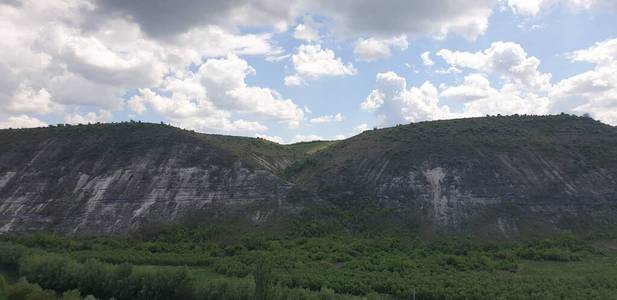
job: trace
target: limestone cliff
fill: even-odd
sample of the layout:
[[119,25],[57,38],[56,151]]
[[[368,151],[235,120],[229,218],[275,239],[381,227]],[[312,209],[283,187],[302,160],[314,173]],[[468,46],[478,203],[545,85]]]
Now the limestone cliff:
[[[70,234],[76,233],[121,234],[146,224],[178,220],[191,214],[204,218],[212,218],[243,214],[258,224],[279,210],[287,210],[286,195],[293,186],[270,172],[291,159],[282,153],[279,160],[265,159],[260,147],[277,147],[272,143],[247,138],[246,143],[254,143],[253,151],[241,141],[230,145],[224,137],[203,135],[161,125],[129,123],[21,130],[4,130],[0,132],[0,212],[0,232],[28,232],[44,230]],[[225,144],[235,149],[225,149]]]
[[617,222],[617,129],[590,119],[563,115],[546,117],[526,116],[496,117],[426,122],[369,131],[332,146],[316,155],[290,166],[287,173],[290,179],[319,193],[324,198],[352,201],[376,201],[393,212],[387,217],[424,227],[442,228],[459,232],[498,234],[532,234],[536,232],[560,230],[586,230],[613,227]]
[[523,235],[564,230],[601,230],[617,226],[617,129],[588,118],[561,115],[493,117],[426,122],[368,131],[343,141],[326,143],[316,142],[285,146],[259,139],[201,134],[163,125],[135,123],[87,125],[17,130],[0,130],[0,232],[32,232],[42,230],[64,233],[123,234],[148,224],[180,221],[190,217],[202,222],[238,218],[253,224],[262,224],[292,215],[308,208],[325,207],[329,210],[344,210],[348,219],[364,207],[379,207],[379,213],[362,212],[375,222],[476,234]]

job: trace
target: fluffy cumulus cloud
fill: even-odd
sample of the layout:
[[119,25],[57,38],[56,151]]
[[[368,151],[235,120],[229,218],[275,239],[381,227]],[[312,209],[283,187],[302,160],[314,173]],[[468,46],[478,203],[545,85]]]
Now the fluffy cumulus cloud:
[[294,33],[293,35],[296,39],[305,41],[310,42],[318,41],[320,38],[319,31],[307,24],[298,24],[295,28]]
[[102,110],[98,113],[94,112],[89,112],[85,114],[81,114],[77,113],[67,114],[64,119],[65,123],[74,124],[83,124],[109,121],[112,115],[110,111]]
[[285,84],[290,85],[298,85],[304,83],[305,79],[314,80],[324,77],[333,76],[343,76],[354,75],[357,71],[351,63],[344,63],[341,58],[337,58],[333,50],[329,49],[322,49],[321,45],[317,44],[309,44],[299,46],[297,53],[292,56],[293,67],[296,73],[285,78]]
[[[524,49],[518,44],[513,43],[495,42],[488,49],[478,52],[455,52],[445,49],[436,53],[449,64],[451,68],[464,68],[483,73],[471,73],[459,84],[449,86],[442,83],[439,89],[428,81],[418,87],[408,88],[406,79],[392,72],[377,74],[377,88],[371,92],[361,106],[364,110],[374,111],[383,118],[384,125],[448,118],[479,116],[490,114],[544,114],[549,112],[550,103],[546,95],[551,87],[550,81],[551,75],[543,73],[538,70],[540,62],[537,58],[528,56]],[[501,88],[493,88],[488,77],[492,75],[500,75],[501,81]],[[462,109],[455,111],[443,102],[461,103]],[[434,63],[426,52],[421,55],[426,66]]]
[[[287,22],[289,12],[271,10],[275,3],[251,1],[224,4],[184,1],[184,5],[167,5],[156,2],[148,5],[134,1],[41,1],[25,0],[15,4],[0,4],[0,64],[3,75],[0,79],[0,119],[8,120],[3,123],[41,125],[31,120],[48,115],[72,123],[83,123],[110,120],[114,112],[129,108],[142,114],[145,110],[145,101],[131,101],[127,107],[125,95],[129,92],[155,90],[172,82],[185,80],[185,70],[192,65],[202,65],[207,58],[231,55],[273,55],[282,51],[271,44],[271,34],[236,34],[229,26],[203,15],[197,20],[178,16],[189,11],[175,11],[189,8],[191,13],[218,5],[226,6],[225,11],[237,15],[253,11],[252,17],[237,24],[277,25]],[[302,117],[286,115],[280,112],[293,105],[274,90],[245,86],[233,89],[232,94],[221,102],[233,97],[235,106],[223,106],[213,115],[220,121],[222,117],[232,115],[232,109],[251,118],[271,118],[293,123]],[[265,127],[256,121],[236,120],[220,128],[251,128],[262,131]],[[245,107],[259,102],[263,111],[271,108],[279,116]],[[217,123],[211,120],[201,120],[197,123]],[[271,19],[271,13],[280,17]]]
[[326,115],[310,119],[311,124],[312,123],[319,124],[324,123],[341,122],[344,120],[344,116],[340,113],[338,113],[334,115]]
[[421,53],[421,59],[424,66],[428,66],[429,67],[434,65],[435,64],[433,60],[431,59],[430,52],[428,51]]
[[[188,71],[180,76],[166,79],[162,84],[155,89],[142,89],[139,94],[131,98],[128,103],[129,107],[137,114],[141,114],[149,107],[169,119],[174,123],[188,128],[230,131],[263,131],[268,128],[258,121],[277,121],[284,123],[291,127],[296,127],[304,116],[304,111],[289,99],[285,99],[277,92],[268,88],[247,85],[245,81],[247,76],[255,74],[255,70],[244,60],[233,54],[220,59],[209,59],[195,72]],[[249,121],[242,119],[232,121],[232,113],[241,117],[249,117],[257,121]]]
[[[473,74],[466,76],[461,84],[453,86],[442,85],[439,89],[428,80],[418,87],[407,87],[406,79],[393,72],[377,74],[376,87],[360,105],[364,110],[376,112],[382,119],[382,125],[386,126],[428,120],[481,116],[489,114],[545,114],[549,112],[549,99],[532,93],[525,93],[508,84],[504,84],[501,89],[492,88],[488,79],[482,74]],[[451,110],[445,101],[453,101],[462,104],[462,109],[458,111]]]
[[255,137],[260,138],[274,142],[280,144],[284,144],[284,141],[282,137],[278,136],[271,136],[257,133],[255,136]]
[[568,111],[572,111],[580,114],[589,113],[596,118],[610,124],[617,125],[617,39],[611,39],[599,43],[589,48],[573,52],[569,56],[572,61],[579,62],[577,61],[595,64],[593,69],[573,76],[565,79],[555,84],[549,94],[555,108],[555,110]]
[[[438,89],[429,81],[418,87],[407,87],[406,79],[392,72],[377,74],[376,87],[360,105],[364,110],[373,111],[383,118],[383,125],[448,118],[480,116],[488,114],[543,114],[564,112],[579,114],[588,113],[607,124],[617,124],[617,39],[611,39],[596,44],[588,48],[572,52],[567,55],[573,62],[585,62],[595,64],[593,69],[564,79],[553,84],[550,75],[539,70],[540,60],[529,56],[519,44],[498,42],[492,44],[487,50],[476,52],[455,52],[448,50],[440,50],[437,54],[453,67],[461,67],[475,72],[465,76],[462,82],[452,85],[440,84]],[[445,103],[459,103],[460,109],[452,110]],[[494,75],[499,75],[499,83],[488,79]]]
[[460,67],[499,75],[505,82],[513,84],[520,88],[533,91],[546,91],[550,87],[551,73],[543,73],[539,71],[540,60],[532,56],[530,57],[522,47],[518,44],[510,42],[495,42],[486,50],[479,52],[468,52],[452,51],[447,49],[443,49],[437,52],[437,55],[444,59],[450,66],[456,68]]
[[391,56],[391,49],[396,48],[400,50],[406,50],[408,46],[407,36],[402,35],[401,36],[388,39],[379,39],[373,38],[363,39],[359,39],[356,43],[353,50],[355,55],[361,60],[370,61],[387,58]]
[[44,88],[39,89],[38,91],[29,86],[25,83],[21,83],[13,92],[12,94],[5,98],[6,102],[3,110],[10,113],[47,113],[53,110],[54,105],[51,101],[50,93]]
[[[352,76],[359,72],[350,60],[373,61],[387,59],[398,51],[403,52],[418,38],[446,39],[452,35],[472,40],[485,33],[489,19],[495,9],[504,8],[526,16],[540,15],[543,9],[558,5],[571,10],[594,10],[617,11],[617,2],[610,0],[415,0],[372,1],[368,0],[301,0],[285,1],[263,0],[182,0],[173,2],[125,0],[21,0],[0,2],[0,127],[44,126],[45,122],[88,123],[134,118],[166,121],[186,128],[267,137],[264,132],[273,126],[295,129],[304,123],[319,124],[343,121],[342,113],[308,118],[309,111],[271,87],[267,81],[281,78],[268,75],[253,81],[252,76],[266,74],[250,67],[271,64],[285,67],[284,85],[289,86],[317,84],[319,79]],[[539,59],[527,53],[522,46],[511,42],[496,42],[486,49],[474,52],[447,49],[420,54],[421,64],[442,75],[457,73],[453,80],[446,83],[425,82],[412,87],[402,75],[391,72],[378,73],[375,87],[360,106],[374,112],[388,124],[432,119],[500,113],[548,113],[561,111],[590,114],[608,123],[617,124],[615,40],[608,40],[566,56],[574,63],[582,62],[593,65],[588,71],[554,82],[550,73],[541,70]],[[289,141],[304,140],[315,136],[293,137],[295,131],[283,136]],[[273,135],[270,140],[283,141]]]
[[299,135],[295,135],[292,140],[291,143],[306,142],[314,141],[323,140],[324,138],[318,135],[312,134],[302,135],[304,134],[297,134]]
[[393,72],[378,73],[376,80],[376,87],[361,105],[364,110],[376,112],[383,120],[383,125],[390,125],[427,120],[446,118],[451,115],[448,106],[439,106],[438,92],[437,88],[427,81],[419,87],[414,87],[408,88],[406,79]]
[[472,74],[465,77],[463,82],[459,85],[446,87],[439,93],[442,100],[451,100],[463,103],[464,107],[461,116],[476,116],[500,114],[545,114],[549,112],[549,103],[548,98],[532,93],[526,93],[516,88],[512,85],[506,84],[499,89],[492,88],[490,82],[484,74]]
[[572,10],[591,9],[608,9],[617,11],[617,2],[610,0],[502,0],[503,3],[511,8],[514,12],[518,14],[534,16],[538,14],[542,9],[546,9],[552,6],[559,5],[565,6],[567,8]]
[[25,115],[20,115],[16,116],[10,116],[5,120],[0,122],[0,129],[9,128],[21,128],[40,127],[47,126],[46,123],[38,119]]

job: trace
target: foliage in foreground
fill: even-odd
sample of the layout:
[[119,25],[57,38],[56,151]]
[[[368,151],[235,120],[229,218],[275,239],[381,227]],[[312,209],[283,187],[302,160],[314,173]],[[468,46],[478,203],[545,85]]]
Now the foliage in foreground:
[[[7,285],[2,276],[0,282],[0,300],[43,299],[57,299],[56,292],[61,294],[62,299],[81,299],[81,293],[93,294],[102,299],[166,299],[313,299],[352,299],[353,297],[338,295],[332,290],[325,288],[320,291],[274,286],[269,271],[264,271],[264,266],[255,270],[255,280],[250,276],[240,279],[229,279],[225,278],[205,281],[192,278],[186,268],[177,268],[171,269],[162,267],[139,269],[128,263],[117,265],[101,262],[90,258],[82,263],[68,257],[10,243],[2,242],[0,246],[0,264],[18,269],[22,280],[13,285]],[[30,285],[24,278],[35,283]]]
[[37,284],[31,283],[24,279],[22,279],[15,283],[8,283],[4,277],[0,275],[0,300],[75,300],[96,300],[92,295],[82,297],[81,293],[77,290],[69,290],[59,294],[52,290],[47,289],[43,289]]
[[293,235],[275,237],[256,234],[246,234],[230,239],[210,228],[187,228],[177,227],[154,234],[126,239],[102,238],[69,238],[44,235],[17,238],[5,237],[6,242],[0,242],[0,264],[18,270],[20,275],[46,289],[52,289],[59,293],[75,289],[102,299],[113,297],[117,299],[382,299],[597,299],[611,299],[617,290],[617,269],[611,267],[617,258],[614,254],[597,251],[587,242],[571,237],[515,242],[484,242],[468,239],[440,239],[426,240],[379,236],[347,236],[342,234],[310,237]]

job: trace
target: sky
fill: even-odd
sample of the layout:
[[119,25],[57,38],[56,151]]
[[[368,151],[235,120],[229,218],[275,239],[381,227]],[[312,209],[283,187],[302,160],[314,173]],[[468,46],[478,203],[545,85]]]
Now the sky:
[[78,124],[135,120],[166,123],[200,132],[259,137],[281,143],[350,137],[367,129],[422,121],[503,114],[587,114],[607,124],[617,126],[617,0],[383,0],[226,0],[149,0],[0,0],[0,128],[38,127],[61,123]]

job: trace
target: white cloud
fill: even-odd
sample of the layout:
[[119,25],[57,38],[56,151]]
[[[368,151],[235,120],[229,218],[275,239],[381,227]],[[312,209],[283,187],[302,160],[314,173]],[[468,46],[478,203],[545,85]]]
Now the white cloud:
[[[443,86],[440,93],[431,82],[425,82],[419,87],[407,88],[407,83],[405,79],[392,72],[377,74],[377,88],[373,90],[361,105],[364,110],[372,111],[382,118],[382,125],[387,126],[427,120],[482,116],[488,114],[545,114],[549,112],[550,104],[548,98],[530,92],[522,91],[512,84],[504,84],[499,90],[492,87],[488,79],[482,74],[473,74],[466,76],[462,84],[454,86]],[[447,105],[443,104],[444,100],[460,102],[464,105],[460,111],[452,111]]]
[[370,127],[367,123],[364,123],[360,124],[354,128],[357,132],[362,132],[370,129]]
[[[425,82],[422,86],[408,88],[406,80],[392,72],[377,74],[377,88],[373,90],[361,105],[363,109],[374,112],[383,118],[383,124],[388,125],[413,121],[447,118],[480,116],[488,114],[542,114],[566,112],[579,114],[588,113],[605,123],[617,125],[617,39],[610,39],[581,50],[575,51],[566,55],[574,62],[587,62],[595,65],[593,69],[564,79],[554,84],[550,82],[550,74],[541,73],[538,69],[540,61],[533,57],[529,57],[519,44],[496,42],[488,50],[473,53],[442,50],[438,55],[445,59],[452,67],[462,67],[483,72],[466,75],[462,83],[449,86],[441,83],[439,93],[431,82]],[[500,75],[502,83],[500,87],[493,87],[489,79],[490,74]],[[463,104],[459,111],[452,111],[444,104],[456,102]]]
[[428,81],[423,84],[419,87],[412,87],[408,89],[406,79],[393,72],[378,73],[376,81],[377,88],[373,90],[361,105],[364,110],[373,111],[383,119],[383,125],[387,126],[392,125],[427,120],[440,119],[447,118],[450,114],[448,106],[439,106],[438,92],[436,88]]
[[465,102],[488,97],[492,89],[489,81],[484,75],[480,74],[472,74],[465,77],[464,81],[461,85],[449,87],[446,86],[440,94],[442,97],[453,98],[460,101],[465,101]]
[[[0,5],[0,119],[3,124],[41,124],[52,117],[69,121],[108,120],[119,111],[126,109],[141,115],[150,110],[181,126],[221,131],[263,132],[274,122],[296,127],[308,112],[271,88],[247,84],[247,77],[256,73],[241,56],[262,55],[272,62],[290,58],[294,68],[285,79],[286,86],[305,85],[312,80],[330,76],[349,76],[357,73],[356,68],[336,55],[334,51],[320,45],[320,35],[351,40],[359,39],[353,50],[359,59],[374,60],[391,56],[394,50],[408,48],[408,39],[426,36],[438,38],[453,34],[472,40],[485,32],[492,11],[499,0],[482,0],[463,3],[459,0],[432,0],[375,2],[367,0],[316,1],[189,1],[185,3],[154,5],[137,1],[57,0],[42,1],[24,0],[15,5]],[[615,40],[611,40],[569,54],[570,60],[594,63],[593,69],[552,84],[550,74],[539,70],[540,61],[515,43],[498,42],[480,52],[439,51],[438,55],[447,61],[450,66],[436,73],[457,73],[471,70],[462,83],[437,88],[429,81],[418,87],[408,87],[405,79],[393,73],[378,80],[377,86],[361,105],[383,116],[391,116],[396,122],[473,114],[488,111],[540,112],[546,109],[546,99],[550,98],[549,111],[588,112],[606,122],[616,125]],[[500,0],[501,4],[516,10],[516,14],[535,15],[557,4],[575,10],[590,9],[617,10],[617,2],[610,0]],[[293,36],[309,44],[300,46],[295,54],[287,53],[276,44],[274,36],[293,24]],[[438,99],[463,102],[463,110],[457,114],[450,112]],[[430,52],[421,54],[422,62],[429,67],[434,63]],[[319,15],[325,19],[323,24],[312,22],[310,15]],[[501,77],[498,85],[492,86],[487,78]],[[140,93],[127,101],[126,94]],[[301,24],[293,23],[301,16]],[[244,32],[265,32],[251,35]]]
[[0,128],[21,128],[42,127],[46,126],[48,125],[44,122],[35,118],[25,115],[21,115],[17,116],[9,116],[6,121],[0,121]]
[[304,118],[303,110],[289,99],[285,99],[277,92],[268,88],[249,86],[244,82],[247,75],[255,74],[255,70],[244,60],[234,55],[231,55],[224,59],[210,59],[200,67],[199,72],[201,82],[206,89],[209,96],[216,106],[225,109],[230,109],[241,114],[250,114],[260,119],[281,121],[296,124]]
[[148,105],[159,114],[167,118],[175,126],[197,130],[205,130],[217,132],[258,132],[267,130],[267,127],[258,122],[240,119],[236,120],[231,120],[231,113],[217,108],[211,102],[206,99],[191,99],[189,95],[184,94],[180,92],[174,93],[169,97],[160,95],[149,89],[142,89],[139,94],[131,98],[129,102],[136,102],[142,105]]
[[353,50],[355,55],[361,60],[368,61],[372,61],[387,58],[391,56],[391,48],[398,48],[399,50],[403,50],[407,49],[408,45],[407,37],[405,35],[401,35],[401,36],[388,39],[379,39],[373,38],[363,39],[359,39],[356,43]]
[[491,86],[489,81],[483,74],[472,74],[465,77],[464,82],[458,86],[446,87],[439,95],[440,99],[445,100],[447,99],[456,101],[460,101],[464,103],[464,108],[461,116],[477,116],[501,114],[548,114],[550,103],[547,97],[543,97],[533,93],[526,93],[509,84],[504,85],[499,91]]
[[293,36],[297,39],[309,42],[319,41],[320,37],[318,30],[317,30],[313,28],[307,24],[300,24],[296,26]]
[[451,66],[446,69],[440,69],[435,71],[436,74],[444,75],[451,74],[457,74],[463,72],[459,68]]
[[514,12],[518,14],[529,15],[537,15],[540,10],[542,4],[546,0],[506,0],[508,5]]
[[52,109],[53,104],[51,101],[49,92],[43,88],[37,91],[33,90],[33,88],[25,85],[23,82],[15,91],[12,97],[9,98],[5,106],[1,109],[10,113],[40,113],[44,114],[50,112]]
[[[204,59],[234,53],[240,55],[275,55],[281,51],[270,43],[271,34],[234,34],[216,25],[204,24],[188,28],[184,31],[166,39],[156,39],[144,34],[143,27],[131,18],[126,18],[121,14],[98,15],[96,4],[86,1],[40,1],[24,0],[18,5],[0,5],[0,37],[0,72],[4,75],[0,79],[0,111],[9,114],[25,114],[39,116],[49,115],[60,116],[68,114],[72,118],[71,112],[98,109],[114,112],[123,109],[125,101],[123,97],[128,91],[157,87],[163,83],[165,76],[176,77],[192,64],[201,65]],[[138,102],[133,101],[132,108],[139,111]],[[254,92],[264,94],[269,91],[260,90]]]
[[304,117],[304,111],[289,99],[285,99],[277,92],[268,88],[247,85],[245,81],[247,75],[255,74],[255,70],[244,60],[234,55],[220,59],[208,59],[195,73],[187,72],[180,76],[167,78],[158,88],[158,92],[151,89],[141,89],[139,95],[132,97],[127,104],[133,111],[139,114],[144,113],[148,106],[153,108],[157,112],[183,127],[221,131],[265,131],[267,127],[256,121],[250,121],[243,119],[232,121],[232,112],[237,115],[249,117],[259,120],[283,122],[295,128]]
[[323,140],[323,138],[321,136],[313,134],[304,135],[300,134],[296,135],[295,135],[292,140],[292,143],[305,142],[321,140]]
[[310,122],[313,123],[319,124],[324,123],[338,122],[342,122],[344,120],[344,116],[340,113],[338,113],[334,115],[326,115],[310,119]]
[[279,136],[271,136],[264,134],[256,134],[255,136],[259,138],[260,138],[274,142],[280,144],[284,144],[284,139]]
[[575,51],[567,56],[573,61],[589,62],[600,65],[608,65],[614,63],[617,59],[617,38],[611,39],[600,42],[589,48]]
[[554,107],[554,111],[572,111],[580,114],[589,113],[594,117],[602,121],[617,126],[617,39],[611,39],[599,43],[589,48],[573,52],[568,56],[574,61],[582,61],[595,64],[594,69],[573,76],[562,80],[553,86],[550,91],[549,95]]
[[284,84],[287,86],[298,86],[305,85],[306,83],[300,76],[296,75],[289,75],[284,78]]
[[541,10],[550,8],[552,6],[561,5],[571,10],[576,11],[592,9],[607,9],[617,11],[617,2],[610,0],[500,0],[511,8],[517,14],[533,16],[537,15]]
[[64,119],[65,123],[72,124],[83,124],[101,122],[106,122],[110,120],[112,116],[112,112],[105,110],[101,110],[98,114],[94,112],[89,112],[85,114],[75,113],[66,115]]
[[285,80],[294,84],[299,82],[297,78],[314,80],[326,76],[345,76],[354,75],[357,71],[351,63],[344,64],[341,59],[336,57],[334,51],[327,49],[322,49],[321,45],[302,45],[298,48],[298,52],[292,56],[292,60],[296,74],[291,76],[290,79]]
[[430,52],[428,51],[421,53],[421,59],[423,63],[424,66],[429,66],[429,67],[434,65],[435,64],[433,60],[432,60],[430,56]]
[[551,73],[541,73],[538,69],[540,62],[536,57],[529,57],[524,49],[518,44],[510,42],[493,42],[489,48],[481,52],[466,52],[452,51],[445,49],[438,51],[437,55],[444,59],[450,66],[455,68],[462,67],[492,74],[499,74],[505,82],[515,84],[520,88],[532,91],[547,91],[550,87]]

